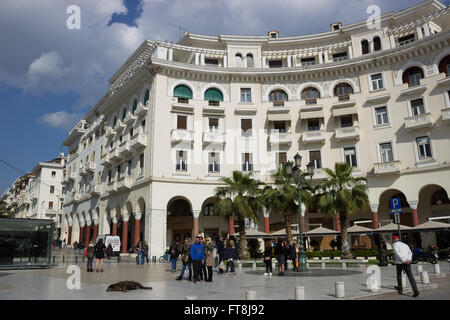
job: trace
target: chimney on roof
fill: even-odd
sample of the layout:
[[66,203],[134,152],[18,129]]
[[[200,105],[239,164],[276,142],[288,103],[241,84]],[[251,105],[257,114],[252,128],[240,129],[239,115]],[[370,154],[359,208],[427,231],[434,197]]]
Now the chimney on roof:
[[279,36],[279,32],[275,30],[272,30],[268,32],[268,35],[270,39],[277,39]]
[[341,22],[335,22],[330,25],[332,31],[336,31],[341,29],[342,27],[342,26]]

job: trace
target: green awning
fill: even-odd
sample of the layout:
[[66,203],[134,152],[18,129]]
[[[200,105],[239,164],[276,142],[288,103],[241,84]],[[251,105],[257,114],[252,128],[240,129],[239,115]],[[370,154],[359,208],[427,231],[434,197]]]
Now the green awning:
[[206,90],[204,96],[204,100],[211,101],[223,101],[223,96],[221,92],[217,89],[213,88]]
[[177,85],[179,86],[175,87],[173,94],[173,96],[179,98],[192,99],[193,95],[191,89],[184,85]]

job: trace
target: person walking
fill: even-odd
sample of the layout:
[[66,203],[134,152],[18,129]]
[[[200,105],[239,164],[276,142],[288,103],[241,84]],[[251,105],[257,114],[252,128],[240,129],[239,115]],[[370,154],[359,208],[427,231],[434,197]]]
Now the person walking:
[[212,282],[213,273],[214,259],[214,245],[210,237],[209,236],[206,240],[205,253],[205,263],[207,270],[207,278],[205,278],[205,282]]
[[205,259],[202,263],[201,267],[200,278],[201,281],[206,280],[207,280],[208,276],[207,274],[206,261],[206,245],[205,240],[202,235],[201,237],[200,235],[200,239],[201,243],[205,249]]
[[139,241],[135,247],[136,253],[137,253],[136,260],[137,265],[142,264],[144,263],[143,254],[143,245],[142,241]]
[[103,272],[105,252],[106,247],[103,242],[103,238],[102,240],[101,238],[95,246],[95,250],[94,253],[96,260],[96,272],[100,271],[98,270],[100,264],[101,272]]
[[283,245],[285,249],[284,252],[285,257],[284,262],[284,270],[288,270],[288,264],[289,252],[290,254],[289,250],[289,246],[287,242],[287,240],[285,237],[283,240]]
[[264,257],[264,261],[266,269],[266,271],[264,274],[264,276],[272,276],[272,254],[273,250],[271,241],[267,240],[265,243]]
[[190,239],[186,237],[185,242],[181,248],[181,255],[182,269],[180,275],[175,279],[178,280],[182,280],[185,272],[186,268],[188,268],[189,274],[188,280],[191,281],[192,276],[191,261],[190,250],[191,246]]
[[410,283],[414,293],[412,297],[418,297],[419,293],[414,277],[412,274],[411,267],[412,253],[409,247],[405,243],[401,242],[398,236],[393,236],[392,239],[393,243],[392,247],[394,252],[394,261],[393,261],[396,266],[397,276],[397,282],[398,286],[396,287],[398,294],[402,294],[403,290],[402,283],[402,271],[404,271],[408,277]]
[[78,247],[78,243],[76,240],[73,244],[73,250],[74,254],[77,254]]
[[190,251],[191,258],[192,258],[194,278],[194,283],[195,283],[200,280],[199,279],[202,263],[204,262],[205,256],[204,257],[205,252],[204,247],[201,243],[201,237],[197,236],[194,244],[191,246]]
[[236,272],[235,271],[234,264],[233,260],[234,250],[233,246],[234,244],[233,240],[228,240],[230,241],[227,241],[226,247],[224,250],[224,259],[226,262],[226,269],[225,273],[228,273],[229,268],[232,273]]
[[93,238],[89,243],[88,245],[87,252],[87,272],[93,272],[92,265],[93,265],[95,246]]
[[170,259],[172,264],[172,272],[176,272],[176,267],[177,259],[180,253],[180,249],[179,245],[177,241],[173,240],[170,247],[169,248]]
[[113,253],[113,250],[112,245],[113,244],[109,243],[105,251],[105,252],[107,259],[110,259]]
[[292,259],[292,269],[293,271],[297,271],[296,262],[297,255],[296,248],[296,242],[293,240],[290,247],[289,246],[291,261]]
[[149,263],[149,259],[148,255],[149,249],[148,245],[146,241],[145,240],[142,247],[143,247],[142,263],[144,261],[144,257],[147,263],[148,265]]
[[275,255],[277,259],[279,272],[278,276],[284,276],[285,258],[285,251],[286,253],[285,247],[281,238],[278,238],[278,241],[276,245],[275,246]]
[[221,275],[224,271],[224,262],[223,264],[224,258],[224,249],[225,249],[223,236],[220,236],[215,246],[216,246],[218,256],[219,256],[218,262],[219,268],[219,272]]

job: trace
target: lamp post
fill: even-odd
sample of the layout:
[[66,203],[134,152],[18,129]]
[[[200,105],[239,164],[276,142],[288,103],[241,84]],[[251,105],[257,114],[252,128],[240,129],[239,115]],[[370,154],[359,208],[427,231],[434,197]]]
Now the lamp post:
[[314,165],[312,162],[308,163],[307,168],[307,172],[303,174],[300,169],[302,157],[297,153],[294,157],[294,167],[290,161],[286,165],[286,173],[288,176],[292,176],[297,187],[298,201],[298,217],[299,221],[298,225],[300,242],[299,265],[298,272],[303,272],[307,271],[306,263],[307,261],[305,249],[304,247],[303,236],[302,210],[301,205],[302,201],[301,194],[303,184],[306,182],[305,176],[309,176],[311,182],[314,171]]

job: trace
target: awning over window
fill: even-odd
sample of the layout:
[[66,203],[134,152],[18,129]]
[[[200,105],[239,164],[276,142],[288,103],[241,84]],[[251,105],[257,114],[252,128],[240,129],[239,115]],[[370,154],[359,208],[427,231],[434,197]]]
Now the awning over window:
[[335,117],[344,115],[357,114],[357,108],[355,105],[354,107],[340,108],[334,108],[332,112],[333,116]]
[[281,114],[268,114],[268,121],[291,121],[291,117],[289,113],[285,113]]
[[301,111],[300,114],[300,118],[303,119],[309,119],[320,118],[324,118],[324,115],[323,110],[318,110],[320,111]]
[[223,101],[223,96],[221,92],[217,89],[213,88],[206,90],[204,94],[204,100],[211,101]]
[[179,98],[192,99],[193,95],[191,89],[184,85],[177,85],[179,86],[175,87],[173,94],[173,96]]

